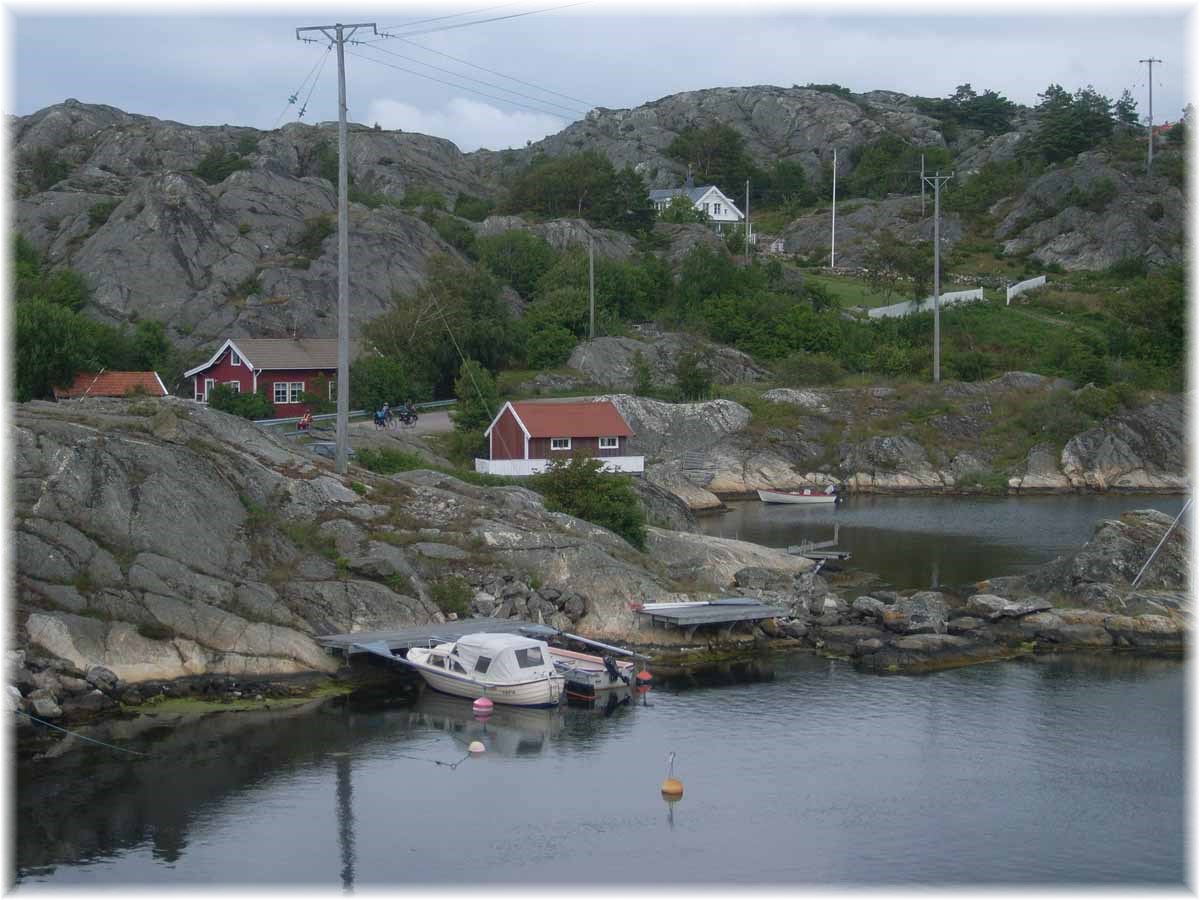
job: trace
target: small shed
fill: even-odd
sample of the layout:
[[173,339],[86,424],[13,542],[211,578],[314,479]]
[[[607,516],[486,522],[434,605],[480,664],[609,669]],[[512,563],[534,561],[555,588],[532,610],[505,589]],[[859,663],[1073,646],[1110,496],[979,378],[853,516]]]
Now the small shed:
[[611,400],[563,402],[549,401],[523,401],[506,403],[484,433],[489,442],[489,459],[476,459],[476,470],[485,473],[507,475],[529,475],[544,471],[552,460],[582,453],[601,460],[608,470],[640,474],[644,469],[644,457],[629,455],[628,442],[635,434]]
[[131,395],[146,395],[154,397],[166,397],[169,393],[156,371],[116,371],[102,370],[97,373],[79,373],[69,387],[55,387],[53,393],[56,400],[80,399],[86,397],[125,397]]

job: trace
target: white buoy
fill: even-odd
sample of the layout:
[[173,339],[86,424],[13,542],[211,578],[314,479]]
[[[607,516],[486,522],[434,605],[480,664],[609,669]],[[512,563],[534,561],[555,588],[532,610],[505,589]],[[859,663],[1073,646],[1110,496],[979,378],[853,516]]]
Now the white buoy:
[[480,754],[484,753],[486,748],[482,742],[476,740],[471,742],[468,748],[469,753],[474,754]]

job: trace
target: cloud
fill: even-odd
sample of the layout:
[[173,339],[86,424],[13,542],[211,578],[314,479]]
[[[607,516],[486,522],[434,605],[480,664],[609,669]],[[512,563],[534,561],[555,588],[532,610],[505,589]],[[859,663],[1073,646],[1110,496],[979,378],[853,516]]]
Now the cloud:
[[552,115],[521,111],[505,111],[482,102],[455,96],[441,109],[423,109],[407,103],[389,99],[375,99],[369,102],[366,123],[377,124],[386,129],[398,129],[445,138],[454,142],[464,153],[483,148],[498,150],[525,146],[526,141],[536,141],[565,127],[569,123]]

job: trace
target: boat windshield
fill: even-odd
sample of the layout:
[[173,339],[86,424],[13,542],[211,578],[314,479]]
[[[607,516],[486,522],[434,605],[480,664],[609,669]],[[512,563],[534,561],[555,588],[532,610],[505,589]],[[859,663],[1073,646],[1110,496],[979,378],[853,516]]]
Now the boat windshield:
[[531,668],[543,665],[544,661],[539,646],[519,649],[514,651],[519,667],[524,668]]

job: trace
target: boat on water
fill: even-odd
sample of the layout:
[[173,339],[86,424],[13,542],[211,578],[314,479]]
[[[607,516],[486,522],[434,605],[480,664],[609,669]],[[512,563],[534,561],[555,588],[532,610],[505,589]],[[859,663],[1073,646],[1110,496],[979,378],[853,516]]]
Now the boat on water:
[[761,501],[765,503],[780,504],[803,504],[836,503],[841,501],[835,486],[832,485],[823,490],[808,488],[795,491],[785,491],[759,490],[757,492]]
[[618,659],[610,655],[598,656],[550,646],[549,653],[557,670],[564,676],[566,696],[571,700],[591,701],[596,699],[598,692],[631,688],[634,682],[636,666],[634,660]]
[[555,707],[562,698],[565,679],[556,667],[546,642],[521,635],[492,633],[465,634],[454,641],[426,648],[414,647],[408,650],[405,662],[419,673],[429,687],[446,694],[472,699],[486,697],[498,704],[529,707]]

